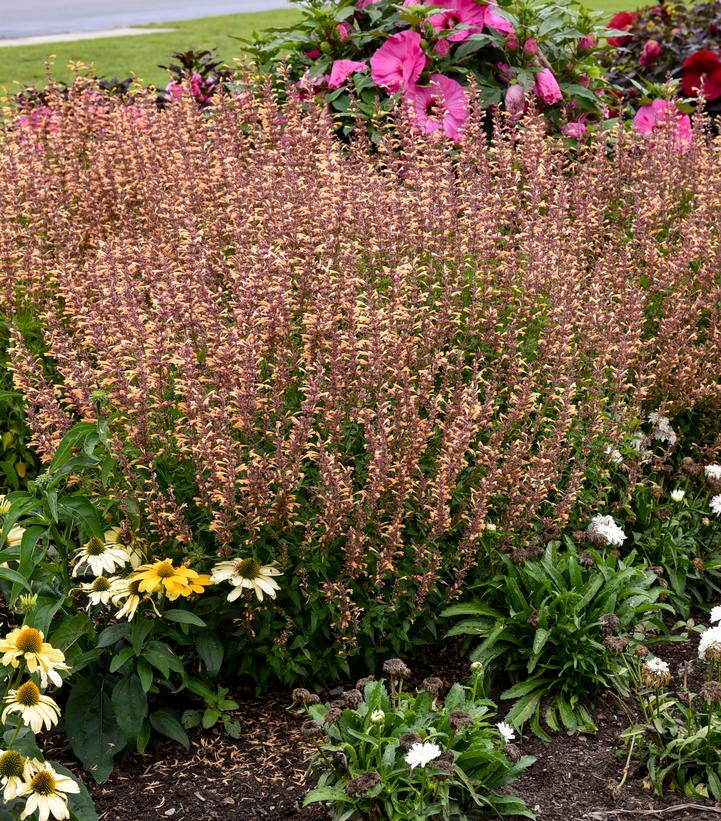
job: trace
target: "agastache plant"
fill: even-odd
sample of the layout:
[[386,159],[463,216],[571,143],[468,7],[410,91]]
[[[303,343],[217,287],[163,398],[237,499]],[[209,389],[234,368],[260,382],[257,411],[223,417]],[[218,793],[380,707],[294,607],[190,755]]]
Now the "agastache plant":
[[[332,666],[360,650],[377,630],[401,653],[425,608],[449,601],[483,563],[489,520],[518,547],[552,524],[561,529],[582,506],[594,506],[587,477],[615,468],[605,449],[628,446],[635,423],[652,411],[668,415],[719,402],[721,238],[710,227],[721,222],[719,151],[699,134],[683,153],[663,130],[647,143],[618,133],[583,148],[573,166],[561,143],[548,139],[541,121],[528,116],[520,127],[501,121],[489,143],[483,114],[471,104],[462,139],[456,144],[401,128],[373,149],[361,138],[346,147],[335,139],[329,114],[290,97],[281,106],[271,88],[246,82],[240,94],[215,96],[203,112],[184,96],[158,112],[151,97],[97,102],[84,85],[46,99],[54,129],[32,132],[10,117],[0,137],[0,249],[5,277],[3,309],[12,327],[11,355],[15,386],[24,395],[35,449],[47,461],[72,423],[97,419],[93,394],[102,389],[110,447],[118,469],[109,492],[120,507],[138,506],[140,530],[151,539],[187,544],[226,560],[248,555],[283,572],[283,589],[271,608],[251,609],[242,628],[285,679],[301,675],[305,648],[293,643],[313,618],[327,631],[314,650]],[[24,333],[14,317],[22,308],[41,320],[40,342]]]

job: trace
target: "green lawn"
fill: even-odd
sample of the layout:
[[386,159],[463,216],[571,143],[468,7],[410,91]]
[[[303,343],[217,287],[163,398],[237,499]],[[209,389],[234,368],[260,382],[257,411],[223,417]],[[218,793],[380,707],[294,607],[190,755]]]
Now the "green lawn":
[[[240,45],[232,37],[248,37],[254,32],[268,27],[290,23],[300,15],[294,8],[264,12],[212,17],[168,23],[159,25],[175,28],[174,32],[125,37],[0,48],[0,91],[4,86],[10,93],[18,88],[16,84],[43,83],[46,75],[45,62],[49,55],[54,55],[54,77],[60,80],[69,80],[71,75],[67,68],[68,61],[77,61],[94,66],[98,76],[126,78],[132,72],[147,83],[163,85],[167,82],[167,73],[158,67],[158,63],[166,63],[171,52],[192,49],[214,48],[228,64],[240,54]],[[585,6],[611,13],[638,6],[638,0],[585,0]]]
[[171,52],[192,49],[215,48],[223,59],[230,63],[240,54],[241,46],[232,37],[249,37],[254,32],[268,27],[290,23],[299,16],[294,8],[264,12],[212,17],[174,22],[160,25],[175,28],[174,32],[102,39],[0,48],[0,89],[4,87],[11,92],[17,88],[16,81],[22,84],[43,83],[45,76],[45,60],[50,55],[55,55],[53,75],[59,80],[68,80],[72,75],[66,68],[68,61],[80,61],[86,64],[93,64],[99,75],[126,77],[133,71],[146,82],[164,86],[167,81],[167,72],[158,68],[158,63],[166,63]]

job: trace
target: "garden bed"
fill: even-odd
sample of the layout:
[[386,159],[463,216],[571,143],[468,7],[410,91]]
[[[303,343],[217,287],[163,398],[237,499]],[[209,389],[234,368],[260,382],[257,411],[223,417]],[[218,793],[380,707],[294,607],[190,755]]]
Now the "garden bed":
[[[158,744],[146,755],[135,755],[123,761],[105,784],[97,785],[84,773],[84,779],[93,796],[101,821],[149,821],[161,818],[227,821],[237,818],[282,821],[310,821],[329,817],[320,806],[302,807],[303,798],[311,786],[305,765],[314,748],[300,734],[301,719],[289,711],[290,693],[279,691],[259,699],[242,693],[234,694],[243,707],[238,716],[244,723],[243,735],[237,741],[217,730],[193,734],[189,752],[169,742]],[[617,798],[612,787],[620,781],[625,760],[615,755],[620,746],[619,735],[629,723],[621,707],[608,697],[592,712],[600,731],[595,735],[556,735],[549,744],[527,734],[520,748],[538,760],[516,783],[512,791],[521,796],[540,821],[602,821],[619,819],[672,818],[676,821],[693,821],[721,817],[721,808],[692,801],[671,791],[659,798],[644,786],[643,775],[632,768],[627,783]],[[465,661],[450,647],[434,669],[422,665],[413,680],[417,685],[424,676],[434,674],[447,680],[462,678]],[[658,647],[658,655],[670,662],[672,669],[696,658],[695,641]],[[697,664],[690,680],[702,678],[701,664]],[[64,763],[80,772],[77,762],[69,760]]]

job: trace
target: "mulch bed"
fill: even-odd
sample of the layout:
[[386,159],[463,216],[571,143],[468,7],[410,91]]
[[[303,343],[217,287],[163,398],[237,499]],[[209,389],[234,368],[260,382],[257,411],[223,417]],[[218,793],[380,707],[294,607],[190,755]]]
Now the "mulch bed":
[[[86,778],[102,821],[154,821],[167,818],[176,821],[262,821],[317,821],[328,817],[318,805],[302,809],[303,796],[309,788],[305,763],[313,749],[298,732],[302,720],[288,711],[289,693],[277,693],[261,698],[244,698],[239,716],[245,726],[242,738],[234,740],[217,731],[194,732],[189,752],[169,742],[160,742],[148,753],[123,760],[106,783],[97,786]],[[628,724],[622,709],[611,698],[599,703],[594,716],[600,732],[593,736],[556,736],[549,745],[529,735],[521,744],[523,752],[536,756],[538,760],[513,787],[541,821],[641,821],[645,819],[672,819],[676,821],[701,821],[721,818],[721,809],[671,793],[660,799],[643,786],[643,773],[632,772],[620,796],[614,796],[611,787],[620,780],[624,761],[616,756],[619,734]],[[449,681],[464,679],[468,665],[451,647],[435,659],[435,665],[417,663],[412,685],[433,672]],[[671,663],[674,672],[678,664],[694,657],[694,641],[681,645],[667,645],[656,652]],[[65,762],[77,772],[81,769],[65,756]]]

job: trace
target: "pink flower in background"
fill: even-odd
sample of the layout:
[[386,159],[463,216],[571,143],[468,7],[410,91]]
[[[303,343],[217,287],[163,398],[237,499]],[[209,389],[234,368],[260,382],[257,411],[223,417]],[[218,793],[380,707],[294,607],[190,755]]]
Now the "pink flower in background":
[[537,96],[548,105],[552,105],[560,101],[563,97],[562,93],[554,74],[550,69],[544,69],[535,75],[535,85],[534,89]]
[[311,49],[313,50],[303,52],[305,53],[303,54],[313,60],[318,59],[321,55],[320,49]]
[[356,7],[358,10],[362,10],[369,6],[382,1],[380,0],[357,0]]
[[520,119],[525,112],[526,106],[525,90],[522,84],[514,84],[509,86],[505,93],[504,102],[505,108],[509,115],[515,120]]
[[644,45],[641,55],[639,59],[639,64],[643,67],[648,67],[658,60],[662,52],[662,48],[658,42],[654,40],[648,40]]
[[[627,12],[623,11],[618,13],[611,18],[608,24],[609,28],[627,32],[636,23],[638,16],[638,12]],[[611,37],[607,41],[610,46],[617,47],[623,46],[632,40],[632,35],[627,36]]]
[[692,143],[692,129],[689,116],[682,113],[673,101],[660,99],[654,101],[649,105],[641,106],[633,119],[633,126],[637,133],[645,137],[650,137],[659,129],[669,128],[673,124],[674,136],[678,142],[678,150],[686,150]]
[[578,43],[578,48],[583,51],[590,51],[594,49],[598,46],[598,40],[595,34],[588,34],[581,38]]
[[[445,10],[427,18],[431,26],[438,31],[453,31],[447,38],[452,42],[460,42],[472,35],[481,31],[486,21],[487,6],[482,6],[471,0],[450,0],[446,2],[440,0],[433,4],[444,5]],[[456,26],[467,26],[470,28],[463,28],[456,30]]]
[[685,96],[697,96],[700,88],[707,100],[714,100],[721,97],[721,57],[710,50],[700,50],[686,59],[683,64],[681,86]]
[[517,50],[520,44],[515,34],[515,33],[508,37],[507,43],[507,47],[511,50]]
[[330,89],[336,89],[345,83],[349,76],[356,72],[369,68],[364,62],[345,59],[334,61],[332,66],[328,85]]
[[442,38],[437,41],[434,47],[434,52],[440,56],[443,57],[447,55],[450,49],[450,44],[447,38]]
[[441,74],[432,74],[431,85],[426,87],[412,87],[407,89],[405,96],[413,105],[415,112],[415,121],[425,133],[432,133],[441,130],[444,135],[454,140],[458,139],[461,128],[468,116],[468,103],[464,89],[458,82]]
[[500,62],[496,64],[496,66],[500,80],[505,83],[510,83],[516,76],[510,65],[506,63]]
[[525,54],[531,55],[535,55],[538,51],[538,44],[536,40],[531,38],[525,42],[523,50]]
[[352,27],[348,22],[342,22],[337,24],[336,28],[340,42],[344,42],[347,38]]
[[414,85],[427,63],[427,59],[421,48],[421,35],[409,29],[392,36],[373,54],[370,61],[372,78],[377,85],[392,93],[404,88],[408,88]]
[[587,128],[582,120],[579,119],[568,123],[562,127],[561,132],[563,136],[574,139],[579,140],[579,141],[584,139],[588,133]]

